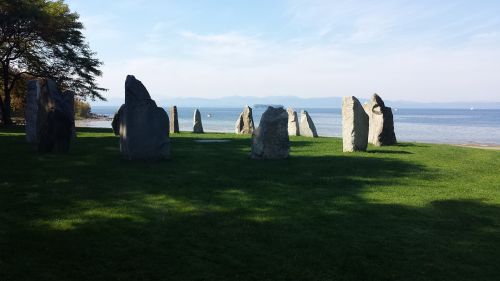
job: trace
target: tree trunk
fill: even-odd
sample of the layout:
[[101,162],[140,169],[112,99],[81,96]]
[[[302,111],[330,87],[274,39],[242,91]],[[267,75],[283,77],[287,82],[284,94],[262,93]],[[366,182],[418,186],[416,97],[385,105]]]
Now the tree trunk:
[[12,122],[11,113],[11,99],[9,87],[9,64],[3,64],[3,76],[2,74],[3,81],[4,99],[2,103],[1,98],[0,96],[0,101],[1,111],[3,123],[5,125],[10,125],[14,122]]

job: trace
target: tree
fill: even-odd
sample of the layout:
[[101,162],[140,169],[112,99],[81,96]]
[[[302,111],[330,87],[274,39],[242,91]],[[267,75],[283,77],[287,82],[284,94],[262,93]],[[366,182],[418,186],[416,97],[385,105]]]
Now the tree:
[[0,61],[3,98],[0,94],[0,110],[4,124],[11,124],[11,94],[18,80],[27,75],[33,77],[53,79],[62,89],[70,89],[82,98],[106,100],[100,93],[107,90],[98,86],[95,79],[103,73],[98,69],[103,63],[95,57],[95,53],[91,50],[82,33],[83,25],[79,20],[79,15],[71,11],[63,0],[54,1],[44,0],[0,0]]

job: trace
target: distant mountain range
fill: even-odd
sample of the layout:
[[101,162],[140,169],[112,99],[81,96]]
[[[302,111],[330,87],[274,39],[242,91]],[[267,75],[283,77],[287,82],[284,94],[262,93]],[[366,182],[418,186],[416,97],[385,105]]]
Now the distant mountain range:
[[[254,106],[255,105],[282,105],[286,107],[307,108],[341,108],[343,98],[339,97],[313,98],[303,98],[292,96],[279,96],[263,97],[241,96],[229,96],[215,99],[203,98],[176,98],[156,100],[157,104],[166,107],[174,105],[181,107],[242,107],[246,105]],[[462,102],[426,103],[406,101],[399,101],[385,100],[386,105],[395,108],[416,108],[465,109],[475,108],[476,109],[500,109],[500,102]],[[116,105],[120,105],[123,101],[111,99],[105,104],[99,102],[98,106]],[[369,99],[360,99],[363,104]]]

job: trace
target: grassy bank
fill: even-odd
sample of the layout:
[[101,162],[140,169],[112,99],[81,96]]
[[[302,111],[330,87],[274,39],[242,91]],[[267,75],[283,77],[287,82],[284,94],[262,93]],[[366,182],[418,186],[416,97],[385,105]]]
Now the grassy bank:
[[[172,160],[158,163],[121,161],[116,137],[107,129],[79,129],[78,138],[69,155],[39,155],[25,143],[22,129],[0,130],[0,280],[360,280],[500,280],[500,152],[440,145],[410,144],[379,148],[370,147],[368,153],[342,154],[340,139],[293,137],[291,158],[283,161],[254,161],[249,159],[250,138],[230,134],[176,135],[172,138]],[[195,143],[199,139],[230,139],[229,143]]]

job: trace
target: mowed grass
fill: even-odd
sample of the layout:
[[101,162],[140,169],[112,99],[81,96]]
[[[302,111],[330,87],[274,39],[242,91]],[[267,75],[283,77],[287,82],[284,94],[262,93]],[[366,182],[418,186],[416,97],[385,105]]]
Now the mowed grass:
[[[0,280],[360,280],[500,280],[500,152],[440,145],[402,143],[398,146],[378,148],[370,147],[367,153],[343,154],[341,139],[292,137],[291,159],[280,161],[257,161],[249,159],[250,137],[230,134],[212,134],[196,135],[185,133],[172,136],[172,160],[154,163],[123,161],[119,153],[119,139],[106,129],[79,129],[78,138],[68,155],[37,154],[25,141],[22,128],[0,130]],[[229,139],[230,143],[195,143],[196,139]]]

